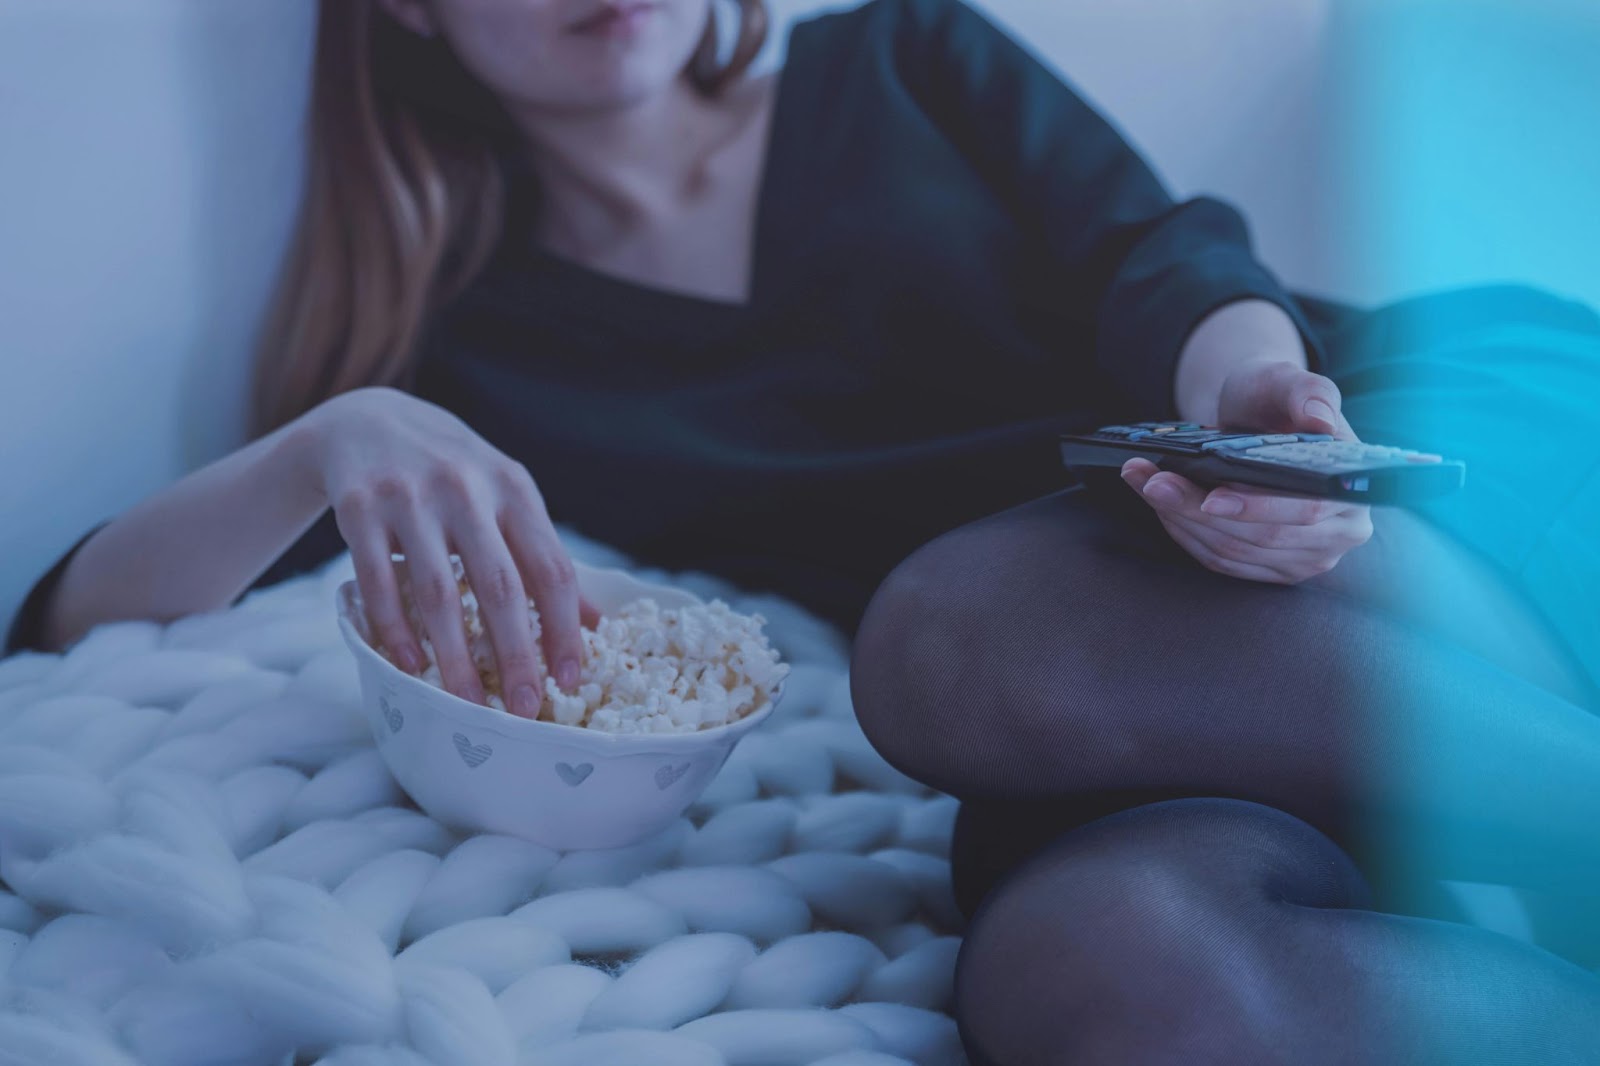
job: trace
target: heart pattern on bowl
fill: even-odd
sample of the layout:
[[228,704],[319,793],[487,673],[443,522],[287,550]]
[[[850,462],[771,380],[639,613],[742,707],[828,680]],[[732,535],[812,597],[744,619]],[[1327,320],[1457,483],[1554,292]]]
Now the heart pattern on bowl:
[[660,766],[655,773],[655,781],[659,790],[665,790],[685,775],[690,768],[690,764],[686,762],[675,767],[669,764]]
[[554,766],[558,775],[568,786],[575,787],[580,785],[592,774],[594,767],[592,763],[583,763],[575,766],[561,761]]
[[453,736],[453,742],[458,753],[467,766],[471,769],[476,769],[481,765],[493,754],[493,750],[490,746],[482,744],[474,745],[466,735],[456,732]]
[[380,696],[379,703],[384,717],[389,727],[391,734],[398,733],[404,725],[404,714],[390,702],[387,696]]

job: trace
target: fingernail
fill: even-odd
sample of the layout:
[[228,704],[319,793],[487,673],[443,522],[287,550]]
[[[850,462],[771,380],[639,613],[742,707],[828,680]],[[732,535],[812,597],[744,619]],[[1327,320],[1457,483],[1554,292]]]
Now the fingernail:
[[1244,508],[1244,501],[1236,496],[1224,495],[1210,497],[1203,503],[1201,509],[1204,513],[1221,516],[1228,516],[1240,514]]
[[1326,402],[1319,398],[1311,398],[1305,404],[1303,408],[1304,413],[1308,416],[1319,419],[1330,425],[1336,424],[1336,414],[1333,408]]
[[512,705],[515,714],[526,718],[537,718],[541,702],[538,694],[532,686],[525,683],[517,687],[513,692]]
[[577,660],[569,657],[560,662],[557,673],[559,687],[571,694],[578,681],[579,665]]
[[1162,481],[1152,481],[1145,484],[1144,495],[1160,503],[1176,503],[1180,498],[1179,493],[1169,485]]

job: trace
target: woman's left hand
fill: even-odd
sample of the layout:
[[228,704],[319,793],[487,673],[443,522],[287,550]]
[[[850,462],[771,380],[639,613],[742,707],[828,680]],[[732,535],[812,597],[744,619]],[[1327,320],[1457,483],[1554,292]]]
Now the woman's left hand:
[[[1258,581],[1291,585],[1331,570],[1346,553],[1369,540],[1373,530],[1369,505],[1301,496],[1229,483],[1208,490],[1145,459],[1129,459],[1121,469],[1122,477],[1155,511],[1171,537],[1201,564],[1218,573]],[[1220,391],[1217,424],[1224,428],[1249,431],[1326,433],[1343,440],[1358,440],[1342,413],[1340,391],[1330,379],[1288,362],[1261,361],[1243,364],[1229,374]]]

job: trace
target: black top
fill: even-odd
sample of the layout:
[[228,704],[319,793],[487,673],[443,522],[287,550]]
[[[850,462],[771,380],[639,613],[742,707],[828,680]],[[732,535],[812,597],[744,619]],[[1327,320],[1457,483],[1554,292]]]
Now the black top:
[[[512,203],[505,238],[481,277],[429,323],[414,392],[450,410],[535,475],[553,518],[654,566],[701,569],[794,598],[850,632],[878,582],[915,547],[954,526],[1072,484],[1056,453],[1056,434],[1114,421],[1172,418],[1175,361],[1191,328],[1218,306],[1251,296],[1279,303],[1297,322],[1315,370],[1327,364],[1302,308],[1254,257],[1237,211],[1212,197],[1176,203],[1114,128],[1047,67],[961,0],[871,0],[862,7],[796,23],[779,79],[756,215],[750,300],[738,305],[637,285],[540,250],[528,237],[537,193],[529,176],[508,165]],[[251,588],[310,569],[345,549],[329,512]],[[7,647],[31,645],[47,574]]]

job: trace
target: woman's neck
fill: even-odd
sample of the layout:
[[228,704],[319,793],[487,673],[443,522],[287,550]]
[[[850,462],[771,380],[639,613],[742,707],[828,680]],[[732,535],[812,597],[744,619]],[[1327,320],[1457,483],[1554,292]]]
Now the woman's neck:
[[744,124],[733,120],[745,113],[740,94],[727,100],[709,99],[680,77],[664,91],[630,108],[591,114],[524,114],[517,116],[541,190],[541,228],[560,231],[561,243],[598,244],[667,216],[700,194],[710,181],[720,150]]

